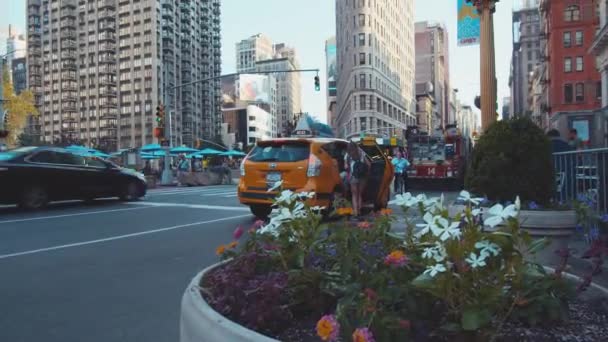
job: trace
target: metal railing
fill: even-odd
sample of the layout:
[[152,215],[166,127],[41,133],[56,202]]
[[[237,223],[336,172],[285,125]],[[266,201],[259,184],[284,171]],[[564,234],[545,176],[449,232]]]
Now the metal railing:
[[564,203],[579,199],[586,199],[599,213],[608,213],[608,195],[606,191],[606,186],[608,182],[608,148],[603,148],[599,149],[594,149],[553,153],[553,159],[557,188],[557,199]]

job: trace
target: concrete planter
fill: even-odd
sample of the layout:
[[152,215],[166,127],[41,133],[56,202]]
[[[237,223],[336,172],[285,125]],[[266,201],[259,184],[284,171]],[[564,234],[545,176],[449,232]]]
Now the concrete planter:
[[240,342],[280,342],[276,340],[257,333],[229,320],[221,315],[208,305],[200,293],[199,285],[203,276],[224,263],[220,263],[211,266],[199,273],[191,282],[183,295],[181,307],[180,336],[180,342],[217,342],[221,341]]
[[[536,211],[524,210],[520,210],[519,219],[521,229],[529,233],[533,239],[550,238],[550,244],[541,251],[534,255],[533,260],[543,265],[554,266],[559,264],[560,258],[554,251],[568,247],[568,243],[576,228],[577,223],[576,212],[573,210],[540,210]],[[464,205],[450,205],[448,210],[451,217],[463,211],[465,207]],[[482,217],[486,218],[485,213]]]

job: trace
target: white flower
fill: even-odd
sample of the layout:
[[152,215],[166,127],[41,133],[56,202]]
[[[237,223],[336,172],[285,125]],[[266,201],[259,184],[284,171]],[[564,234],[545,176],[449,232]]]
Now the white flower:
[[416,196],[416,200],[420,203],[421,203],[427,200],[427,198],[425,194],[420,194]]
[[479,205],[483,199],[484,198],[475,198],[471,197],[471,194],[467,191],[464,190],[460,192],[458,199],[468,203],[470,203],[474,205]]
[[486,240],[481,240],[483,241],[477,242],[474,247],[481,250],[480,254],[484,255],[484,254],[488,256],[491,254],[495,256],[498,256],[501,250],[501,249],[497,244],[490,242]]
[[411,195],[412,194],[408,192],[408,193],[396,195],[394,200],[390,201],[389,202],[390,205],[397,205],[403,207],[411,207],[417,204],[418,202],[416,198]]
[[282,186],[283,182],[283,180],[276,182],[272,187],[268,189],[268,192],[270,192],[274,191],[278,189]]
[[482,254],[478,257],[475,253],[470,253],[470,256],[464,260],[474,269],[476,268],[486,266],[486,262],[485,261],[486,255]]
[[326,209],[326,207],[324,206],[315,206],[310,208],[311,210],[316,212],[321,211]]
[[306,198],[310,199],[315,197],[316,193],[314,192],[302,192],[297,194],[298,198],[302,198],[300,199]]
[[441,262],[444,261],[447,256],[446,250],[445,249],[443,245],[438,242],[437,242],[434,247],[425,248],[422,254],[423,258],[429,259],[433,259],[437,262]]
[[449,221],[441,216],[438,215],[433,218],[433,223],[431,226],[431,230],[433,234],[434,235],[438,237],[438,236],[442,234],[442,233],[449,224]]
[[489,217],[484,220],[484,224],[493,228],[500,224],[505,220],[511,217],[516,217],[518,213],[514,204],[510,205],[505,208],[500,204],[496,204],[488,210]]
[[475,217],[479,216],[482,212],[482,210],[480,209],[473,209],[471,212],[472,216]]
[[295,199],[295,195],[293,191],[289,190],[283,190],[280,195],[276,200],[276,203],[283,203],[287,205],[291,204]]
[[422,229],[416,234],[419,237],[424,235],[430,232],[432,228],[435,223],[435,219],[432,214],[431,214],[427,212],[423,217],[423,219],[425,223],[420,224],[416,224],[417,227]]
[[430,275],[431,277],[435,277],[438,273],[442,273],[446,271],[447,270],[445,266],[442,264],[437,264],[433,266],[428,266],[424,273]]
[[430,248],[425,248],[422,254],[422,257],[428,259],[432,259],[436,255],[436,251],[435,248],[429,247]]
[[443,210],[443,194],[442,197],[436,197],[427,199],[423,201],[421,201],[424,205],[425,209],[430,211],[435,209],[439,210]]

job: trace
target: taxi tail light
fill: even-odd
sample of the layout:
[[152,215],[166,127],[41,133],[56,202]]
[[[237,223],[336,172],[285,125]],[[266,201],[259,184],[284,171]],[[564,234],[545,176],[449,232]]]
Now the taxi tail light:
[[320,176],[321,170],[321,166],[322,164],[320,159],[313,154],[310,154],[308,161],[308,164],[307,177],[315,177]]
[[245,163],[247,159],[247,157],[244,157],[240,165],[240,172],[241,176],[245,176]]

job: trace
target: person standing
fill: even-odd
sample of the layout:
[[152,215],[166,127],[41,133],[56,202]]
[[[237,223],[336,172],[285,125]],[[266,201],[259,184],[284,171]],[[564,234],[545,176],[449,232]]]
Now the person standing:
[[395,194],[403,194],[405,187],[405,178],[404,173],[406,176],[406,170],[409,166],[409,162],[403,156],[402,151],[397,151],[395,156],[391,161],[393,165],[395,170],[394,189]]
[[569,132],[569,143],[570,147],[574,150],[582,150],[584,146],[583,143],[582,139],[579,138],[578,135],[577,129],[572,128]]
[[364,190],[366,185],[370,167],[370,163],[366,157],[366,155],[356,143],[350,142],[347,148],[347,152],[345,158],[348,175],[348,183],[350,184],[353,210],[353,215],[358,218],[361,214],[361,210]]

